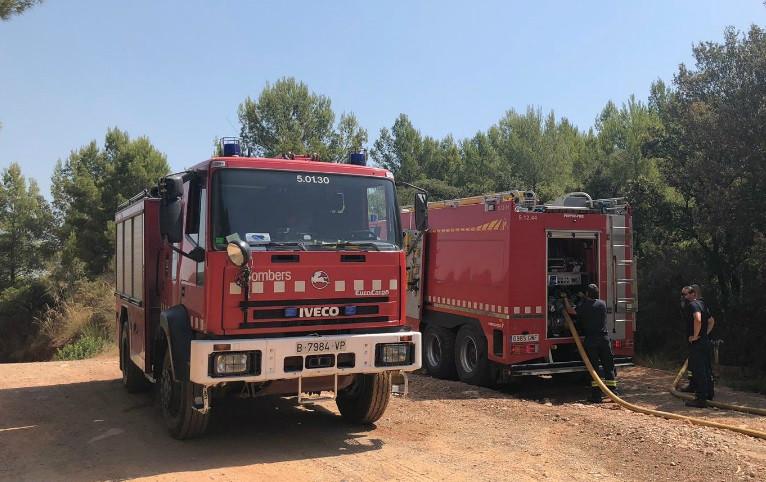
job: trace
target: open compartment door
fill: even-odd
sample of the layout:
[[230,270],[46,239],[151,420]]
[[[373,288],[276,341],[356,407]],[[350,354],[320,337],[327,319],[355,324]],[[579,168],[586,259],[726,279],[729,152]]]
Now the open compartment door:
[[414,230],[405,230],[406,270],[407,275],[406,282],[406,317],[421,320],[422,316],[424,277],[425,273],[424,269],[425,233]]
[[[565,293],[573,306],[579,302],[577,292],[584,292],[590,283],[598,284],[599,268],[599,245],[597,232],[579,231],[549,230],[547,234],[547,298],[548,302],[547,319],[547,339],[573,337],[561,312],[564,306],[561,293]],[[579,329],[577,317],[573,317],[574,325]]]

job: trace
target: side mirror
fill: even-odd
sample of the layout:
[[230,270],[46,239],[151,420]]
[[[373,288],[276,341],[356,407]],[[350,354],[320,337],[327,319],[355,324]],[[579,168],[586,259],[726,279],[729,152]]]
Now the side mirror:
[[160,232],[161,237],[166,238],[167,242],[171,244],[182,242],[183,234],[182,203],[180,197],[168,198],[162,199],[160,206],[160,214],[159,218]]
[[158,192],[162,199],[160,205],[160,235],[172,244],[181,242],[183,234],[182,203],[181,198],[183,194],[183,175],[169,175],[160,179],[158,183]]
[[184,180],[182,175],[170,175],[161,179],[159,183],[159,192],[163,198],[180,198],[183,194],[183,184]]
[[415,198],[414,209],[416,229],[421,232],[427,230],[428,226],[428,207],[427,194],[424,192],[415,192]]

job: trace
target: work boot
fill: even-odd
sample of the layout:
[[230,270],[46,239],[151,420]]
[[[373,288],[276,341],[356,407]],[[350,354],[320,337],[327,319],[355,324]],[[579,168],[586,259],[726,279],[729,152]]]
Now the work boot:
[[587,402],[592,403],[601,403],[602,401],[602,393],[599,387],[591,387],[588,398],[587,397]]
[[680,389],[681,392],[686,393],[695,393],[696,391],[696,385],[695,381],[693,377],[688,378],[688,383],[684,388]]
[[690,401],[686,401],[685,404],[686,406],[700,408],[706,408],[707,404],[706,400],[697,398],[694,400]]

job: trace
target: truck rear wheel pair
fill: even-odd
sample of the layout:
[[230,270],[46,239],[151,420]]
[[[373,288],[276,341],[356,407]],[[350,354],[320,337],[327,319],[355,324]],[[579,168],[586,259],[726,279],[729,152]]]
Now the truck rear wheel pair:
[[432,325],[428,325],[423,336],[423,364],[429,375],[441,379],[457,379],[457,374],[455,363],[455,344],[456,336],[454,332],[448,329]]
[[472,322],[461,325],[456,335],[452,330],[441,327],[430,325],[425,329],[423,345],[423,364],[430,375],[442,379],[454,379],[456,374],[460,381],[473,385],[485,386],[489,384],[490,378],[489,364],[486,338],[482,330]]

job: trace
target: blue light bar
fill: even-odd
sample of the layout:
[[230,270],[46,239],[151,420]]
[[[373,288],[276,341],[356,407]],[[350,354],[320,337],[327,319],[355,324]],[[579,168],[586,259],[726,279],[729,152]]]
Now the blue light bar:
[[344,314],[347,315],[355,315],[357,311],[357,307],[355,306],[345,306],[344,309]]
[[351,164],[355,165],[366,166],[366,155],[363,153],[353,153],[349,155],[349,159],[348,163]]
[[221,143],[223,150],[223,156],[227,157],[241,156],[241,142],[239,138],[229,137],[225,137],[221,139]]
[[294,307],[287,307],[289,308],[285,308],[284,313],[285,317],[296,317],[298,313],[298,309]]

